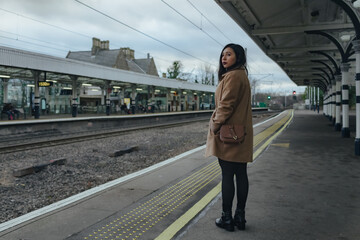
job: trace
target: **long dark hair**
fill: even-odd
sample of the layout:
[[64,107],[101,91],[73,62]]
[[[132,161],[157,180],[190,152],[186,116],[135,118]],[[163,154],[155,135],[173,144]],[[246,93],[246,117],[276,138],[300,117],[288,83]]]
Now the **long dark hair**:
[[[243,66],[247,73],[246,62],[246,56],[244,48],[237,44],[232,43],[228,44],[222,49],[219,60],[219,66],[218,77],[219,81],[220,81],[223,74],[230,70]],[[229,47],[233,49],[235,53],[236,57],[236,63],[229,68],[224,68],[222,64],[222,55],[224,50]]]

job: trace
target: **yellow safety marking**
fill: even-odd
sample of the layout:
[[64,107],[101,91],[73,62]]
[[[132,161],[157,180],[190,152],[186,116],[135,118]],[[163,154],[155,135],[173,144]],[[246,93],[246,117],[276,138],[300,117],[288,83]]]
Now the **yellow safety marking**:
[[284,148],[289,148],[290,144],[291,143],[273,143],[275,144],[271,144],[271,146],[283,147]]
[[[158,236],[155,240],[168,240],[173,238],[178,231],[179,231],[205,207],[221,192],[221,182],[208,193],[198,202],[191,208],[179,218],[174,222]],[[271,137],[254,153],[253,158],[256,159],[260,154],[271,142],[275,138],[286,128],[291,121],[293,117],[293,109],[291,112],[291,116],[281,129],[275,134]]]
[[[125,239],[137,233],[133,240],[143,235],[143,233],[151,228],[169,214],[180,206],[190,198],[220,175],[220,169],[216,160],[203,168],[160,193],[131,211],[116,219],[112,222],[107,224],[96,232],[94,232],[83,239],[90,239],[87,237],[95,237],[95,239],[99,238],[95,235],[108,233],[110,237],[116,234],[119,236],[126,233],[128,234]],[[278,128],[273,128],[273,132],[267,131],[263,131],[261,137],[254,141],[254,147],[277,130],[282,125],[277,124]],[[121,228],[115,229],[111,225],[117,223],[124,224],[126,228],[122,225]],[[282,118],[281,122],[284,122]],[[111,231],[113,235],[109,233]],[[255,158],[256,153],[254,155]]]
[[[147,202],[144,204],[142,204],[146,206],[140,206],[136,209],[142,208],[140,209],[146,209],[148,212],[157,206],[153,206],[153,207],[149,209],[146,205],[150,205],[147,203],[151,202],[150,206],[151,205],[156,205],[157,203],[161,203],[166,200],[171,198],[177,193],[181,190],[185,190],[185,191],[190,188],[188,186],[193,187],[192,182],[194,182],[194,180],[199,181],[197,180],[205,179],[206,181],[206,175],[202,174],[200,173],[202,172],[198,172],[176,184],[180,186],[178,186],[174,188],[175,185],[169,189],[173,188],[175,191],[164,194],[165,191],[160,194]],[[215,164],[210,164],[210,165],[202,169],[206,171],[211,174],[214,170],[219,174],[218,170],[218,166]],[[187,195],[187,193],[179,193],[181,194],[176,194],[179,195]],[[158,197],[162,195],[167,198],[159,198]],[[196,179],[191,179],[192,176],[196,176]],[[146,219],[150,217],[145,217],[142,221],[146,220]],[[153,212],[149,215],[154,215],[154,210]],[[128,220],[128,219],[124,220],[122,221],[124,222]],[[127,231],[131,230],[132,226],[129,230],[128,228]],[[164,201],[159,201],[162,199]],[[190,179],[191,181],[187,181]],[[155,199],[157,200],[154,199],[157,198],[159,199]],[[173,193],[171,194],[168,193]]]
[[181,229],[192,219],[204,208],[218,195],[221,190],[221,182],[208,193],[199,201],[184,214],[179,218],[164,231],[154,240],[161,240],[170,239]]
[[275,123],[275,124],[268,128],[263,131],[255,136],[254,137],[254,147],[255,147],[270,136],[280,128],[290,117],[292,112],[290,111],[289,111],[287,116],[283,118],[279,121]]

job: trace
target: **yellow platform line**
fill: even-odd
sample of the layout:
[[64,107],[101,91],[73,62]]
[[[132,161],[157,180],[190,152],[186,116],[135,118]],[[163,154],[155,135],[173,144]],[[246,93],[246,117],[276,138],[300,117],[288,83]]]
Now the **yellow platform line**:
[[[136,239],[144,234],[148,230],[163,218],[169,214],[182,204],[189,198],[208,184],[220,174],[220,169],[216,161],[215,161],[177,183],[151,199],[117,219],[96,230],[83,239],[106,239],[114,237],[124,239]],[[287,116],[278,121],[274,125],[263,131],[257,141],[254,141],[254,147],[271,135],[287,120]],[[163,205],[165,203],[166,208],[158,207],[159,205]],[[182,195],[188,196],[184,199]],[[174,209],[170,207],[174,205]]]
[[286,117],[284,117],[279,121],[275,123],[275,124],[270,127],[266,129],[262,132],[254,136],[254,147],[255,147],[271,135],[277,130],[289,119],[291,115],[291,111],[289,111]]
[[[213,175],[217,176],[221,173],[218,165],[214,162],[213,162],[200,170],[167,189],[167,190],[161,193],[124,215],[109,223],[97,230],[96,230],[83,239],[97,239],[99,235],[108,235],[111,231],[111,235],[115,235],[120,231],[123,233],[128,233],[132,229],[136,228],[141,229],[146,225],[150,224],[153,220],[149,220],[152,216],[157,215],[156,211],[162,210],[158,206],[165,203],[165,206],[167,206],[169,202],[173,200],[174,197],[185,196],[195,190],[197,186],[211,179],[209,182],[214,179]],[[140,223],[146,223],[140,226],[142,227],[136,227]],[[126,227],[118,225],[124,223]],[[114,231],[114,226],[118,228]],[[134,235],[134,231],[129,235]],[[168,192],[165,195],[164,192]]]
[[[221,189],[221,182],[208,193],[199,201],[185,213],[160,234],[155,240],[168,240],[174,237],[177,232],[179,231],[187,224],[204,208],[220,193]],[[291,121],[293,117],[293,110],[290,111],[291,116],[281,129],[271,137],[254,153],[253,158],[256,159],[260,154],[273,140],[275,138],[288,126]]]

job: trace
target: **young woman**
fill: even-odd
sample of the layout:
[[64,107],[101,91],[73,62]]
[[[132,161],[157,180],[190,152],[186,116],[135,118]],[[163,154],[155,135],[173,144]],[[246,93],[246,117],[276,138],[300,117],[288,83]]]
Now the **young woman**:
[[[249,81],[247,77],[246,60],[246,55],[244,49],[240,45],[234,44],[228,44],[223,49],[220,56],[218,77],[219,75],[219,83],[215,95],[215,101],[216,107],[210,119],[206,150],[206,156],[217,156],[222,172],[222,214],[221,218],[216,219],[216,225],[229,231],[234,231],[234,226],[237,226],[239,230],[245,230],[245,208],[249,186],[247,174],[247,163],[252,162],[253,152],[253,133],[252,120],[251,97],[251,91]],[[225,143],[220,140],[220,129],[223,124],[244,125],[246,134],[243,143]],[[234,218],[232,216],[232,209],[235,192],[234,176],[236,176],[236,183],[237,203]]]

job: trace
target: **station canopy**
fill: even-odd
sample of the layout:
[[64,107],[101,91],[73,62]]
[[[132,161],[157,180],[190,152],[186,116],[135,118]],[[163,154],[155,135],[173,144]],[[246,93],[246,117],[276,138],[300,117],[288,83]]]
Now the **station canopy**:
[[[229,0],[215,0],[218,4],[255,42],[264,52],[268,56],[278,64],[287,74],[292,81],[299,86],[303,86],[307,85],[318,86],[325,90],[333,74],[339,73],[342,61],[344,63],[344,56],[348,57],[347,61],[351,66],[350,73],[354,75],[355,69],[355,61],[354,50],[351,43],[356,34],[354,25],[352,20],[339,4],[339,2],[356,11],[355,17],[359,20],[359,10],[354,7],[355,1],[333,0]],[[343,53],[339,51],[339,47],[343,48]]]
[[34,81],[34,71],[40,72],[40,79],[51,80],[67,84],[72,84],[72,77],[76,77],[79,84],[86,83],[101,87],[105,85],[105,81],[110,82],[109,86],[127,87],[134,86],[142,87],[151,86],[167,89],[189,90],[193,92],[215,93],[216,86],[199,84],[175,79],[161,78],[157,76],[129,71],[85,62],[76,60],[51,56],[27,51],[0,46],[0,78],[4,78],[20,79]]

